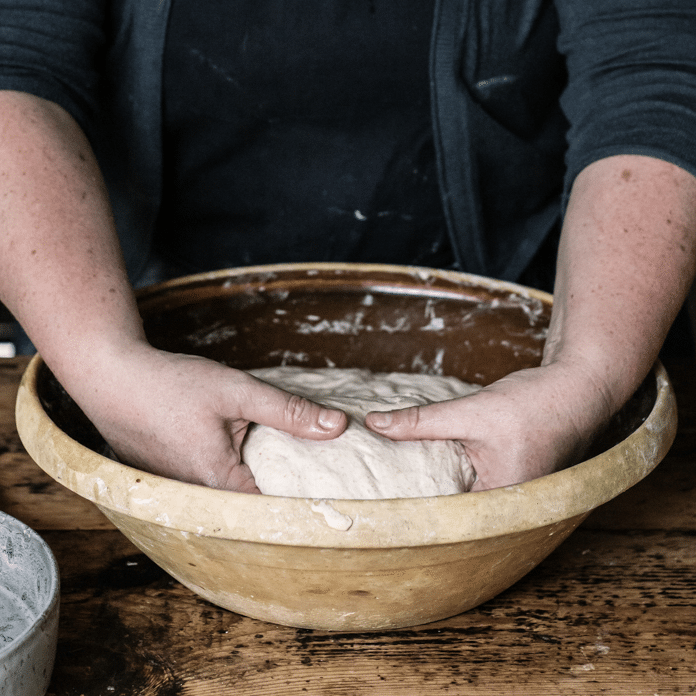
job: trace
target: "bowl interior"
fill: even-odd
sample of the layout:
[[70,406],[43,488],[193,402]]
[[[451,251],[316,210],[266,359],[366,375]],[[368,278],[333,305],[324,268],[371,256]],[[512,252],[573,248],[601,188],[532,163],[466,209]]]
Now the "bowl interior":
[[[399,267],[332,264],[303,264],[224,271],[175,280],[140,291],[139,303],[149,341],[168,351],[201,355],[242,370],[277,365],[360,367],[378,371],[395,371],[452,375],[467,381],[485,385],[513,371],[540,364],[552,303],[550,295],[515,285],[458,273]],[[36,387],[46,412],[61,430],[82,444],[98,452],[106,451],[104,441],[43,365]],[[593,446],[591,456],[620,442],[648,417],[656,396],[655,379],[650,377]]]

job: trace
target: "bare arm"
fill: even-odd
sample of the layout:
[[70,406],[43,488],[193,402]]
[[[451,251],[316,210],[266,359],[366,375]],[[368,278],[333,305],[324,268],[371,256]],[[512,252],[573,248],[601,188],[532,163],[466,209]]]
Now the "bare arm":
[[116,344],[143,341],[141,325],[125,272],[106,192],[89,144],[74,120],[57,105],[21,93],[1,92],[0,97],[0,209],[2,224],[0,251],[4,271],[0,277],[0,293],[61,379],[71,373],[73,360],[83,359],[95,340]]
[[126,274],[105,188],[90,145],[76,122],[59,106],[23,93],[0,91],[0,297],[19,320],[54,373],[119,454],[138,465],[158,473],[218,487],[256,491],[252,476],[239,460],[239,447],[250,419],[306,437],[327,438],[339,434],[345,426],[345,416],[267,386],[239,372],[202,359],[165,353],[152,348],[146,341],[132,291]]
[[525,481],[550,472],[580,455],[591,437],[633,393],[651,367],[692,282],[696,257],[696,179],[684,170],[658,159],[636,156],[619,156],[597,161],[582,171],[574,184],[564,225],[559,256],[553,315],[542,366],[512,374],[470,397],[445,404],[368,417],[368,426],[394,439],[461,439],[479,475],[477,490]]
[[658,159],[635,156],[617,156],[596,162],[582,172],[575,182],[566,217],[559,255],[553,318],[544,358],[545,364],[561,361],[587,366],[606,398],[608,410],[615,411],[630,397],[655,360],[671,325],[685,299],[693,279],[696,260],[696,179],[684,170]]

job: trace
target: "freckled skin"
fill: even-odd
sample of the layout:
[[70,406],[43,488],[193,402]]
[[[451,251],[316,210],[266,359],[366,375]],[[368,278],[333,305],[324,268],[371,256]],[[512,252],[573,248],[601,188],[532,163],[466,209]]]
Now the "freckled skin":
[[3,175],[0,187],[0,219],[7,234],[0,235],[0,297],[21,322],[53,372],[118,453],[127,460],[153,472],[216,487],[258,492],[248,469],[240,462],[239,447],[250,418],[309,438],[334,437],[346,427],[345,415],[312,404],[288,413],[287,405],[294,397],[216,363],[189,356],[172,355],[153,349],[145,340],[132,289],[128,282],[104,184],[87,140],[73,119],[57,105],[25,94],[0,91],[0,160]]
[[[250,472],[241,462],[239,450],[249,422],[259,422],[307,438],[332,439],[346,428],[346,415],[298,399],[235,370],[202,359],[158,351],[147,343],[125,270],[104,184],[87,140],[74,120],[59,106],[26,94],[0,91],[0,298],[20,321],[54,373],[120,456],[147,470],[216,487],[258,492]],[[696,178],[678,167],[653,158],[627,155],[602,159],[587,166],[573,184],[560,246],[553,315],[542,366],[507,376],[471,397],[394,413],[389,426],[379,427],[376,417],[367,415],[367,426],[393,439],[460,439],[479,475],[479,489],[510,484],[543,475],[578,454],[588,437],[633,393],[652,363],[694,277],[696,213]]]
[[[550,472],[560,463],[575,460],[590,437],[630,397],[654,362],[668,329],[684,300],[693,279],[696,254],[696,179],[676,166],[648,157],[618,156],[593,163],[580,174],[574,184],[561,238],[552,320],[541,367],[508,376],[483,390],[478,397],[461,401],[446,414],[455,427],[445,425],[440,406],[420,409],[417,432],[421,437],[438,438],[448,432],[463,441],[479,477],[477,488],[495,487]],[[414,432],[405,418],[393,418],[390,427],[373,429],[392,437],[410,438]],[[535,433],[531,442],[524,434]]]

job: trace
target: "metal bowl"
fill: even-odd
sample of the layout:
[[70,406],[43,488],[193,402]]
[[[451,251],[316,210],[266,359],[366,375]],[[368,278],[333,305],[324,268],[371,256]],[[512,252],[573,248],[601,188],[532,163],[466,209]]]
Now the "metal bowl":
[[42,696],[46,693],[52,673],[56,650],[59,612],[59,575],[55,559],[50,549],[40,536],[15,518],[0,512],[0,696]]
[[[140,549],[182,583],[215,604],[252,617],[294,626],[339,630],[381,629],[421,624],[460,613],[491,598],[517,581],[557,547],[592,510],[641,480],[665,456],[676,431],[676,406],[668,378],[659,364],[594,447],[589,458],[578,465],[524,484],[475,494],[395,500],[317,500],[238,494],[161,478],[118,463],[105,456],[104,442],[37,356],[24,375],[17,403],[18,429],[28,451],[46,472],[75,492],[93,501]],[[540,361],[551,309],[551,296],[516,285],[458,273],[404,267],[339,264],[305,264],[232,270],[180,279],[144,290],[139,298],[146,331],[153,344],[172,351],[198,353],[241,369],[283,364],[348,367],[447,374],[483,384]]]

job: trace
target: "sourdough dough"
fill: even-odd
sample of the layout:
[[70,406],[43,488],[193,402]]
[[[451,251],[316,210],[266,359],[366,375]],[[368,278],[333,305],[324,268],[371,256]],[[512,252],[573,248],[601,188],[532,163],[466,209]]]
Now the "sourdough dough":
[[346,432],[334,440],[322,441],[300,439],[269,427],[256,425],[250,428],[242,448],[242,457],[251,469],[262,494],[320,499],[366,499],[422,497],[460,493],[470,490],[476,477],[462,445],[455,441],[422,441],[394,442],[369,431],[362,423],[368,411],[395,409],[447,400],[472,393],[480,388],[450,377],[396,373],[377,374],[357,369],[277,367],[249,371],[260,379],[328,406],[341,409],[350,417]]

